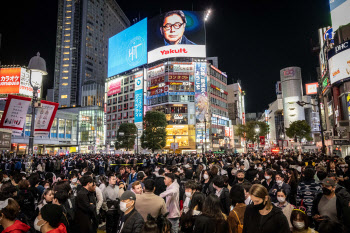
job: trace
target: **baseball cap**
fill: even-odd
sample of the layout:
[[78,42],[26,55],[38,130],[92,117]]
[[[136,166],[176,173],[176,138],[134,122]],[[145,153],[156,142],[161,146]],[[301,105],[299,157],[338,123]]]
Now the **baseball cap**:
[[136,196],[135,193],[131,192],[133,191],[128,190],[126,191],[122,194],[122,195],[120,199],[121,201],[130,199],[131,200],[136,200]]
[[325,186],[329,187],[330,186],[334,186],[332,187],[336,186],[336,184],[334,180],[330,178],[324,178],[326,179],[322,180],[321,184],[323,184]]

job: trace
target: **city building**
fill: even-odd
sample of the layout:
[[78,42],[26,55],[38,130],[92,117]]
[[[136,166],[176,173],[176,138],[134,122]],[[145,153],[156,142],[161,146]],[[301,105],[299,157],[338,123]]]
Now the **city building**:
[[236,152],[243,152],[243,150],[246,146],[245,145],[244,139],[239,136],[235,135],[235,133],[239,125],[245,124],[246,120],[245,105],[244,96],[245,94],[240,85],[240,83],[235,83],[227,86],[228,96],[228,109],[229,119],[231,120],[232,124],[232,131],[234,136],[233,139],[233,147],[235,148]]
[[[58,0],[58,7],[55,71],[54,76],[54,91],[48,91],[48,99],[58,103],[60,108],[78,108],[74,110],[79,116],[79,136],[80,152],[94,151],[103,148],[105,144],[104,129],[104,112],[105,80],[107,76],[108,48],[108,39],[112,36],[130,26],[130,22],[116,2],[115,0],[86,0],[82,1],[62,0]],[[94,146],[93,150],[89,150],[92,144]]]

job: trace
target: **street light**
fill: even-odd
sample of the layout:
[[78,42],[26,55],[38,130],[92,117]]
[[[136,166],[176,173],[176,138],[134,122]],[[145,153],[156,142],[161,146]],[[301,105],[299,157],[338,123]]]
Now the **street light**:
[[280,136],[280,137],[282,140],[282,155],[284,152],[284,135],[283,132]]
[[255,130],[255,131],[257,135],[258,147],[258,151],[259,149],[259,134],[260,130],[259,125],[256,125]]
[[36,56],[32,57],[29,62],[28,69],[30,72],[30,85],[32,86],[33,90],[33,97],[31,106],[32,108],[31,124],[31,128],[29,140],[29,153],[31,156],[33,152],[34,142],[34,136],[35,114],[35,110],[38,106],[37,102],[38,98],[38,89],[41,88],[42,84],[42,76],[48,74],[46,68],[46,63],[44,59],[40,57],[40,53],[38,52]]

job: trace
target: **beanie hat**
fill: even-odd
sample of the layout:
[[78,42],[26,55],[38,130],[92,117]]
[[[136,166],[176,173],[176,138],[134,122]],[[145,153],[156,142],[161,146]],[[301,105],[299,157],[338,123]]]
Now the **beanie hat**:
[[57,228],[59,225],[61,221],[61,219],[63,215],[63,210],[61,206],[54,204],[47,204],[43,206],[40,211],[41,213],[42,218],[49,223],[49,225],[55,228]]

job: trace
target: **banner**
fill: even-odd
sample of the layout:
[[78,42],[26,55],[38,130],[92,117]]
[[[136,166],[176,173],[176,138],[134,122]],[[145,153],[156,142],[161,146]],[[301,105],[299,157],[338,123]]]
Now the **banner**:
[[184,81],[188,81],[189,79],[189,75],[169,75],[169,81],[172,80]]
[[8,99],[7,99],[3,115],[2,116],[0,123],[0,128],[3,128],[12,130],[13,135],[20,136],[21,136],[23,129],[24,124],[26,120],[26,116],[29,106],[31,103],[31,98],[19,96],[12,95],[8,95]]
[[109,82],[108,81],[107,96],[111,96],[117,94],[119,94],[121,91],[121,78],[120,78],[113,80]]
[[206,63],[196,63],[195,68],[195,96],[196,116],[197,122],[203,122],[204,120],[205,114],[208,113],[209,105],[208,106],[209,99],[208,101],[207,86],[207,67]]
[[265,144],[265,136],[259,136],[260,144],[262,146],[266,145]]
[[42,106],[37,112],[35,121],[35,125],[34,136],[48,136],[49,133],[57,111],[59,104],[60,103],[57,103],[41,100]]

